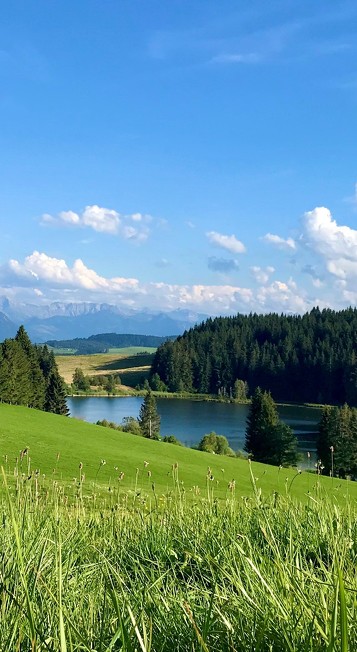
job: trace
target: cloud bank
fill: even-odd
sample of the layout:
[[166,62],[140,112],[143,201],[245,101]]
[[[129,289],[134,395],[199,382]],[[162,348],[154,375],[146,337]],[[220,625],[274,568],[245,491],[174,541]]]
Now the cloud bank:
[[115,210],[102,207],[96,205],[87,206],[80,214],[73,211],[61,211],[55,216],[46,213],[42,215],[41,222],[44,225],[51,225],[90,228],[97,232],[120,236],[125,239],[139,242],[147,239],[149,234],[149,225],[153,219],[150,215],[136,213],[129,215],[123,215]]

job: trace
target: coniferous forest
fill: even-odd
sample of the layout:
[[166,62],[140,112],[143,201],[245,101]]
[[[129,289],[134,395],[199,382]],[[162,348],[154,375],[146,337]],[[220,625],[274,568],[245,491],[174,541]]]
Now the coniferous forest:
[[329,309],[314,308],[308,314],[291,316],[272,314],[262,315],[254,314],[229,317],[211,318],[186,332],[174,342],[165,342],[156,352],[151,370],[151,379],[158,380],[171,392],[189,391],[227,396],[234,396],[234,387],[237,379],[247,382],[251,393],[258,387],[270,391],[276,400],[341,404],[346,402],[350,405],[357,405],[357,310],[351,308],[337,312]]
[[15,338],[6,340],[0,344],[0,401],[13,404],[26,406],[59,414],[68,415],[64,382],[59,374],[54,355],[46,346],[37,346],[32,344],[23,326],[20,326]]

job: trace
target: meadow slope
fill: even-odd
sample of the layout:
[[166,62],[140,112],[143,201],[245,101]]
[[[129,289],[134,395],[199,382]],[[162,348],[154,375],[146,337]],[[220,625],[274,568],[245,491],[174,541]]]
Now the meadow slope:
[[[345,503],[347,495],[353,501],[357,500],[357,483],[317,476],[306,472],[297,475],[296,469],[284,469],[252,462],[251,467],[246,460],[213,455],[161,442],[154,441],[90,424],[78,420],[42,412],[20,406],[0,404],[0,451],[2,463],[6,460],[6,471],[11,474],[20,451],[28,447],[32,470],[38,469],[41,475],[68,483],[79,477],[79,464],[83,465],[82,471],[85,475],[85,488],[92,490],[94,482],[105,491],[118,485],[120,473],[125,473],[119,485],[127,489],[139,488],[151,494],[153,482],[156,492],[164,493],[172,488],[173,465],[177,465],[179,483],[186,492],[206,492],[207,488],[219,498],[226,497],[229,483],[234,480],[236,496],[247,496],[252,494],[252,475],[258,489],[265,495],[270,495],[275,491],[284,495],[288,493],[304,501],[312,499],[317,490],[333,497],[340,503]],[[23,472],[27,471],[28,457],[22,461]],[[208,474],[212,479],[207,479],[208,467],[212,471]]]

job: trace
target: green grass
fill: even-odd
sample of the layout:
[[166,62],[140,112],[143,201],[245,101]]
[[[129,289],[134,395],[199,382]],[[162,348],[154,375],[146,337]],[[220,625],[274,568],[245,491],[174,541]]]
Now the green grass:
[[[143,439],[65,418],[19,407],[0,405],[0,446],[5,470],[0,486],[0,650],[24,652],[172,652],[345,652],[357,649],[357,533],[356,484],[282,470],[237,459],[223,458]],[[29,453],[19,460],[19,451],[29,445]],[[207,466],[215,477],[213,481],[207,478]],[[119,471],[125,471],[124,480],[118,481]]]
[[[32,469],[37,469],[48,478],[54,478],[61,481],[70,482],[79,475],[78,468],[81,462],[86,476],[86,490],[91,491],[93,481],[106,493],[109,486],[118,486],[117,476],[121,471],[126,475],[120,485],[129,490],[140,484],[141,490],[151,493],[151,484],[155,482],[156,492],[165,493],[172,488],[172,466],[178,463],[180,483],[187,493],[192,493],[194,487],[205,493],[207,489],[207,467],[211,468],[214,481],[209,481],[210,492],[222,500],[226,497],[230,480],[236,480],[236,494],[243,496],[252,495],[252,489],[249,465],[246,460],[218,456],[143,438],[83,422],[22,407],[0,404],[0,443],[2,456],[7,455],[7,471],[12,474],[15,460],[20,450],[29,447]],[[298,476],[294,469],[282,469],[252,462],[252,468],[257,487],[266,497],[276,491],[282,494],[288,493],[304,501],[312,500],[307,498],[308,492],[313,497],[322,492],[333,497],[338,502],[345,503],[347,494],[352,500],[357,500],[357,483],[316,476],[305,472]],[[100,467],[100,460],[105,460],[106,464]],[[150,463],[148,467],[143,466],[145,461]],[[26,459],[23,464],[25,472]],[[58,453],[60,458],[57,464]]]
[[113,348],[108,349],[108,353],[117,353],[126,356],[131,356],[143,353],[155,354],[157,347],[141,346],[127,346],[129,347]]

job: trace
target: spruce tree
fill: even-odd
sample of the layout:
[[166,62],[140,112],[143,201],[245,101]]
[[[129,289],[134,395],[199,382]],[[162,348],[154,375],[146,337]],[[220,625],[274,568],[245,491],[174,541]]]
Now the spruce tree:
[[296,464],[298,460],[297,444],[297,440],[289,426],[279,420],[276,405],[269,392],[262,391],[258,386],[253,396],[247,420],[245,447],[245,451],[252,456],[255,461],[271,464],[287,466]]
[[271,458],[271,451],[273,431],[279,420],[276,406],[269,392],[262,391],[259,386],[255,391],[252,400],[247,420],[245,443],[244,449],[249,454],[257,461],[264,462]]
[[157,407],[155,398],[150,389],[149,389],[146,394],[140,409],[138,420],[143,436],[152,439],[159,439],[160,435],[160,417],[157,411]]
[[49,377],[46,393],[45,411],[61,415],[67,416],[69,415],[69,411],[66,400],[66,395],[64,383],[60,375],[56,370],[52,370]]

